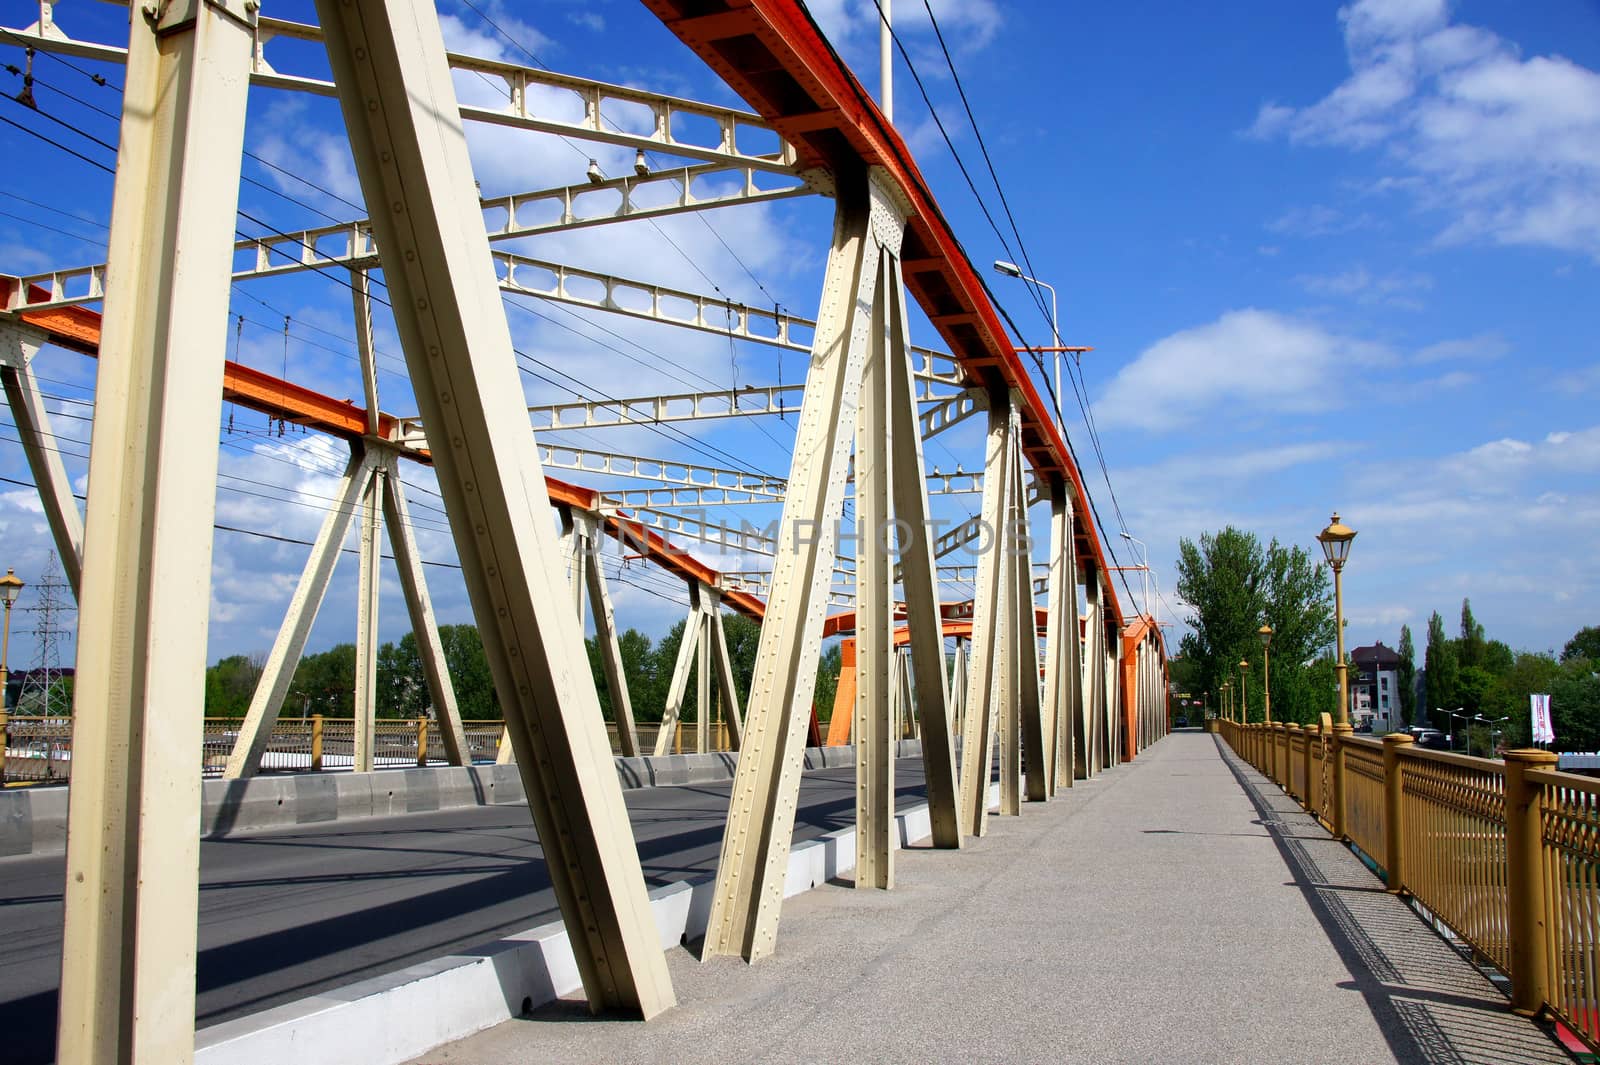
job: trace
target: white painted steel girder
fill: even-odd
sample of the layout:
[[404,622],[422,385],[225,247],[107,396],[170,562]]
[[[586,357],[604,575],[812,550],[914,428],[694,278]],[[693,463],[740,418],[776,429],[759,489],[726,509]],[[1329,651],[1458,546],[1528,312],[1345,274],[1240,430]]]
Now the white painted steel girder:
[[99,361],[77,643],[72,796],[69,808],[57,1055],[62,1062],[160,1062],[186,1065],[193,1057],[201,783],[194,759],[201,746],[203,688],[228,298],[228,260],[239,185],[254,7],[241,0],[180,1],[132,13],[108,248],[113,269],[124,287],[105,301],[103,340],[120,357]]
[[318,0],[317,9],[366,202],[385,205],[373,221],[396,321],[466,582],[545,857],[590,1007],[632,1009],[648,1019],[675,1002],[589,669],[581,628],[560,593],[556,536],[547,518],[549,500],[534,439],[528,431],[515,357],[493,270],[438,19],[431,0],[391,0],[357,5],[349,0]]
[[[761,116],[748,112],[525,66],[447,52],[449,69],[478,75],[504,84],[507,101],[503,109],[457,104],[462,119],[616,145],[685,158],[738,163],[776,173],[792,173],[796,154]],[[264,49],[274,37],[314,42],[323,40],[321,27],[272,18],[260,18],[255,26],[249,73],[253,85],[326,96],[337,95],[334,83],[320,78],[281,73],[268,62]],[[40,4],[41,19],[25,28],[0,28],[0,42],[117,64],[127,63],[128,51],[117,46],[72,39],[54,22],[50,4]],[[626,117],[649,115],[649,122],[630,121],[631,130],[604,113],[606,105],[620,106]],[[768,141],[773,147],[765,152],[744,151],[739,145],[751,139]],[[710,138],[689,135],[707,125],[712,129]],[[679,123],[679,117],[692,117],[697,122]]]
[[751,961],[770,955],[775,948],[806,736],[850,450],[856,422],[862,371],[874,326],[873,306],[882,246],[899,247],[905,213],[887,200],[870,179],[839,187],[834,232],[784,508],[772,583],[754,669],[742,753],[737,766],[704,945],[704,956],[741,955]]

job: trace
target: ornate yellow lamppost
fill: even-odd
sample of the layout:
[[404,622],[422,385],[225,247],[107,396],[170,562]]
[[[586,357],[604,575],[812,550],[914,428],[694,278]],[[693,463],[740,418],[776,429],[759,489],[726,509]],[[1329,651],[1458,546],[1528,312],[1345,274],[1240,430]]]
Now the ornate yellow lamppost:
[[1240,673],[1240,694],[1241,722],[1248,724],[1247,684],[1247,672],[1249,668],[1248,660],[1241,659],[1238,665]]
[[1264,623],[1257,632],[1263,648],[1263,677],[1265,716],[1265,723],[1270,725],[1272,721],[1270,699],[1270,667],[1269,650],[1273,632],[1271,626]]
[[1352,732],[1348,717],[1348,684],[1343,637],[1341,573],[1350,552],[1351,544],[1357,532],[1341,523],[1339,514],[1335,511],[1329,524],[1317,537],[1329,565],[1334,571],[1338,703],[1332,748],[1334,797],[1331,821],[1334,835],[1347,840],[1346,819],[1345,742]]
[[1348,686],[1343,637],[1341,576],[1343,567],[1348,558],[1352,542],[1357,535],[1356,531],[1342,524],[1339,514],[1335,511],[1329,525],[1317,537],[1327,561],[1334,573],[1336,624],[1336,665],[1339,687],[1339,704],[1337,710],[1336,724],[1348,725]]

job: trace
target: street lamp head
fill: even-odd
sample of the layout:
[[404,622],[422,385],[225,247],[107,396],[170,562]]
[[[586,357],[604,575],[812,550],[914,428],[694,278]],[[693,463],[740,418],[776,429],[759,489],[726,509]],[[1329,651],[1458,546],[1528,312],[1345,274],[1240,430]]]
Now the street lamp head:
[[1246,671],[1250,668],[1248,661],[1243,659],[1239,662],[1238,667],[1242,673]]
[[1341,523],[1339,514],[1335,512],[1332,516],[1330,524],[1317,536],[1329,565],[1337,572],[1341,569],[1349,555],[1351,544],[1357,532]]
[[995,270],[1000,273],[1015,278],[1022,278],[1023,274],[1021,270],[1016,264],[1009,262],[1000,260],[996,260],[993,265]]
[[1273,634],[1273,630],[1269,625],[1264,623],[1260,628],[1257,633],[1263,648],[1267,648],[1270,644]]
[[8,609],[14,603],[24,586],[24,582],[15,576],[14,572],[9,566],[6,575],[0,579],[0,601],[3,601]]

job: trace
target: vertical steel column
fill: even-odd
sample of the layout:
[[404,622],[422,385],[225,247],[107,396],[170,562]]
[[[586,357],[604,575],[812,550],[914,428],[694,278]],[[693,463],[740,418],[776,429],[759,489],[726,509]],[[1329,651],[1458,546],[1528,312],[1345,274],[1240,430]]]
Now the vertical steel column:
[[1070,781],[1070,771],[1063,771],[1062,763],[1070,745],[1070,723],[1065,720],[1063,695],[1065,675],[1062,657],[1066,588],[1064,581],[1064,553],[1072,549],[1066,521],[1066,491],[1063,479],[1056,475],[1050,479],[1047,493],[1051,506],[1050,535],[1046,600],[1046,629],[1044,659],[1044,688],[1043,703],[1044,751],[1047,794],[1052,796],[1059,787],[1071,786],[1061,779],[1063,775]]
[[711,692],[711,662],[712,622],[703,604],[696,623],[698,628],[696,675],[697,708],[696,721],[696,752],[702,754],[708,753],[710,749],[712,723]]
[[57,1057],[62,1063],[190,1062],[193,1054],[200,814],[201,722],[227,310],[254,12],[241,0],[188,1],[132,11],[108,258],[116,282],[105,300],[101,343],[116,356],[99,360],[77,643],[72,797],[68,821]]
[[[639,756],[640,751],[635,720],[607,581],[600,558],[592,558],[585,571],[590,605],[596,628],[596,638],[622,755],[628,757]],[[591,542],[598,543],[594,533],[591,528]]]
[[987,549],[980,552],[972,624],[972,656],[967,665],[966,708],[961,757],[961,813],[963,834],[980,835],[986,834],[991,760],[996,731],[994,690],[997,674],[1002,668],[1003,644],[1006,625],[1005,599],[1010,582],[1005,579],[1003,540],[1011,486],[1010,465],[1014,449],[1011,435],[1013,422],[1008,391],[996,388],[990,395],[981,518],[991,537]]
[[893,454],[896,441],[893,435],[888,361],[895,356],[888,346],[889,289],[897,283],[888,255],[880,256],[872,313],[872,326],[863,367],[857,415],[855,456],[857,673],[854,731],[856,778],[856,887],[891,889],[894,881],[894,774],[895,730],[894,563],[884,537],[890,532]]
[[427,687],[449,764],[456,766],[471,765],[472,760],[426,583],[400,475],[397,456],[391,453],[384,456],[384,518]]
[[1103,632],[1104,668],[1106,676],[1105,693],[1105,716],[1103,766],[1112,768],[1120,763],[1120,747],[1121,717],[1119,703],[1121,688],[1121,672],[1120,668],[1121,640],[1107,611],[1107,621]]
[[318,0],[317,10],[364,197],[368,203],[399,332],[472,602],[545,858],[591,1009],[620,1007],[651,1017],[675,1002],[585,654],[581,627],[560,598],[555,539],[547,519],[549,503],[493,268],[437,14],[431,0],[394,0],[358,4],[345,0]]
[[57,447],[47,409],[31,370],[31,362],[40,349],[40,341],[25,335],[17,326],[0,324],[0,382],[15,424],[68,584],[76,599],[80,591],[84,530],[83,519]]
[[966,717],[964,699],[966,686],[967,666],[967,641],[957,636],[951,667],[949,686],[951,706],[951,727],[954,734],[964,734]]
[[661,757],[669,754],[678,728],[690,670],[694,666],[696,648],[702,632],[702,588],[697,580],[689,583],[690,608],[684,627],[654,748],[654,756]]
[[736,771],[703,954],[740,954],[752,961],[770,954],[775,947],[806,736],[843,499],[862,366],[870,334],[881,247],[899,247],[905,219],[871,176],[842,175],[837,191],[835,226],[782,516],[771,586],[753,677],[744,748]]
[[356,446],[342,477],[339,492],[320,529],[253,694],[251,702],[223,772],[227,779],[249,778],[259,771],[260,763],[317,614],[320,609],[354,515],[372,481],[373,472],[381,460],[380,452]]
[[1084,737],[1085,742],[1084,777],[1093,777],[1103,768],[1104,692],[1105,681],[1104,658],[1101,648],[1104,628],[1103,607],[1098,565],[1085,566],[1084,585],[1085,600],[1082,667],[1085,675],[1085,690]]
[[730,748],[735,751],[741,750],[743,741],[743,719],[720,606],[720,597],[714,593],[709,593],[709,617],[712,623],[713,647],[719,687],[722,695],[725,721],[729,730]]
[[353,710],[353,771],[370,773],[374,768],[374,751],[376,706],[377,637],[380,579],[380,527],[384,494],[385,467],[381,462],[375,464],[362,498],[359,537],[358,603]]
[[1021,801],[1021,695],[1024,679],[1021,675],[1021,645],[1026,635],[1019,623],[1021,602],[1016,576],[1020,555],[1017,516],[1024,504],[1018,497],[1020,457],[1018,417],[1014,405],[1011,429],[1011,450],[1007,471],[1007,496],[1004,522],[997,530],[996,551],[1000,560],[1003,590],[996,607],[1002,620],[998,628],[996,683],[994,688],[997,705],[995,711],[998,739],[1000,793],[998,812],[1003,816],[1019,816]]
[[915,706],[920,732],[932,843],[935,848],[952,849],[962,846],[953,727],[960,717],[951,704],[952,688],[946,678],[936,564],[933,552],[922,440],[909,346],[909,329],[901,264],[897,254],[888,273],[889,385],[893,502],[897,529],[902,590],[905,599]]
[[1032,536],[1019,433],[1018,453],[1014,460],[1015,555],[1013,566],[1017,675],[1017,714],[1019,738],[1026,757],[1023,782],[1028,802],[1044,802],[1049,798],[1052,768],[1047,753],[1053,745],[1053,736],[1047,733],[1041,701],[1039,647],[1032,569]]

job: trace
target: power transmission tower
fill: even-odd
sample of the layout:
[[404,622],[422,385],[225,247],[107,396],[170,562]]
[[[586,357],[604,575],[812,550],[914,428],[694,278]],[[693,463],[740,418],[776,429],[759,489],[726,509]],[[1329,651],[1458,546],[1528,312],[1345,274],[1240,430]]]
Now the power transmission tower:
[[36,625],[31,631],[35,641],[36,665],[25,675],[17,701],[17,708],[33,715],[50,716],[54,714],[67,715],[71,710],[71,698],[57,683],[64,675],[60,662],[60,649],[63,638],[64,615],[75,611],[61,574],[56,554],[51,551],[45,571],[36,585],[34,605],[26,609],[35,615]]

